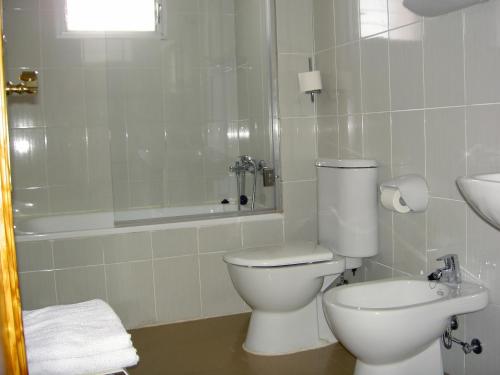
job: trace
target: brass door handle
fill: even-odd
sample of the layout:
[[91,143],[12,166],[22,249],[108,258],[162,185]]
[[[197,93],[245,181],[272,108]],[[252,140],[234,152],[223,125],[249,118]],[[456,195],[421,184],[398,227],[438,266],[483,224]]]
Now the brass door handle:
[[10,81],[8,81],[5,89],[7,94],[8,95],[12,94],[25,95],[32,95],[37,94],[38,90],[38,71],[23,71],[20,75],[20,82],[16,84]]

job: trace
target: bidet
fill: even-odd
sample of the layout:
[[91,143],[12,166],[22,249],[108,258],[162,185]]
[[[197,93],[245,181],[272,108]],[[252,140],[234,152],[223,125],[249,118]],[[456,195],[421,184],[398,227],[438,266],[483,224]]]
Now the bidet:
[[443,375],[441,351],[439,341],[449,322],[451,316],[480,310],[486,306],[488,299],[487,290],[482,286],[464,281],[457,287],[451,287],[445,283],[411,278],[400,278],[361,283],[343,286],[329,290],[323,295],[323,305],[328,322],[336,338],[357,358],[355,375]]

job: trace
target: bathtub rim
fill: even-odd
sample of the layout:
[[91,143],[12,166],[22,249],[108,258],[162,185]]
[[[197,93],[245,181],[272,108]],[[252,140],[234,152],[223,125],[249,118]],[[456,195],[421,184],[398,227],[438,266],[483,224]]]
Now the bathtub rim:
[[55,232],[35,234],[15,234],[15,242],[26,242],[61,239],[111,235],[118,234],[159,231],[168,229],[195,228],[209,227],[219,225],[267,220],[284,220],[284,216],[282,211],[272,210],[261,210],[256,212],[244,212],[224,213],[224,216],[214,214],[202,215],[198,217],[190,216],[170,218],[150,219],[127,221],[127,225],[116,225],[110,228],[88,229],[73,231]]

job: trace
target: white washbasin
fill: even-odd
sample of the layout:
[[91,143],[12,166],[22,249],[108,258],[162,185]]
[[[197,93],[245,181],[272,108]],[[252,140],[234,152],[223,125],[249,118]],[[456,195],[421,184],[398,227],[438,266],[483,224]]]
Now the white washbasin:
[[457,184],[460,190],[467,201],[485,220],[498,229],[500,229],[500,173],[493,174],[484,174],[472,176],[459,177],[457,180]]
[[357,357],[356,375],[381,374],[387,375],[408,374],[439,374],[442,369],[441,353],[438,340],[445,330],[451,316],[472,312],[482,309],[487,305],[488,299],[487,289],[477,284],[463,282],[457,289],[442,283],[410,278],[403,278],[361,283],[334,288],[326,292],[322,298],[326,317],[334,334],[341,343]]

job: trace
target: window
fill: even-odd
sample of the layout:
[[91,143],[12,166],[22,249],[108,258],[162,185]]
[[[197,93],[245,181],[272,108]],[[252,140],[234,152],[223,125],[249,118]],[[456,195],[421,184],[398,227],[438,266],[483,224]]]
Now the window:
[[120,33],[127,32],[140,32],[144,33],[157,31],[159,16],[161,8],[157,0],[66,0],[66,32],[116,32]]

